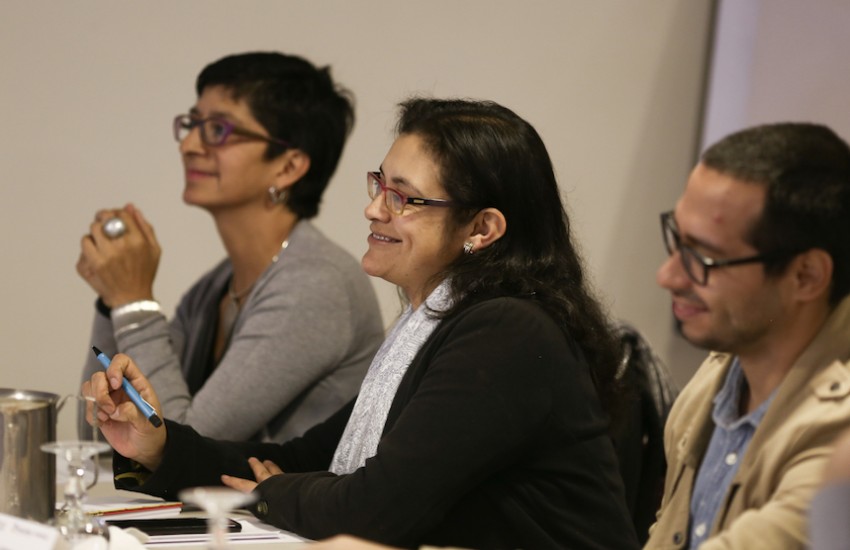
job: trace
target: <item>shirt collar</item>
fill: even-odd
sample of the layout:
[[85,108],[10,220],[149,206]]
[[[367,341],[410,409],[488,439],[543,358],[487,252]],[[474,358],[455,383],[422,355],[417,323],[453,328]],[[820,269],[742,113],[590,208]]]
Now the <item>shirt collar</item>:
[[715,424],[727,430],[732,430],[747,424],[756,427],[766,412],[769,405],[776,393],[776,390],[755,410],[748,414],[741,416],[739,409],[742,393],[746,387],[747,382],[743,374],[738,358],[735,357],[730,366],[722,387],[713,400],[714,406],[712,417]]

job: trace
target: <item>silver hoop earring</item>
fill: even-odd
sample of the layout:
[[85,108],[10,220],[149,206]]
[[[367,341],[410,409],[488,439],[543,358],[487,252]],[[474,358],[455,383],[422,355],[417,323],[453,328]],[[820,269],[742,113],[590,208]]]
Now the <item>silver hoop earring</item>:
[[463,246],[463,251],[465,254],[472,255],[474,252],[474,244],[470,241],[466,241]]
[[286,200],[287,196],[287,189],[285,188],[278,189],[271,185],[268,189],[268,194],[272,204],[275,205],[284,204]]

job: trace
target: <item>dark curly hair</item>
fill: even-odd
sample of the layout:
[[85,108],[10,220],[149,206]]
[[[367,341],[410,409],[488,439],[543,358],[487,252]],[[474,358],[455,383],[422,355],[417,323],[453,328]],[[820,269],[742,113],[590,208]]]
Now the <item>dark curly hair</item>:
[[[227,56],[206,66],[197,77],[196,90],[199,97],[205,88],[219,85],[228,89],[236,100],[245,99],[254,118],[273,136],[292,144],[310,157],[310,167],[307,173],[289,189],[286,204],[299,218],[311,218],[317,215],[322,195],[336,169],[347,138],[354,125],[353,99],[351,93],[332,80],[329,67],[318,68],[301,57],[274,52],[253,52]],[[266,160],[277,157],[286,150],[281,144],[269,143],[265,155]]]
[[620,359],[619,346],[603,308],[589,290],[580,256],[570,233],[569,220],[562,203],[550,157],[536,130],[512,111],[494,102],[453,99],[449,100],[414,98],[401,103],[396,133],[418,135],[440,169],[440,180],[450,199],[463,206],[452,209],[451,222],[455,226],[469,222],[481,208],[497,208],[507,219],[507,230],[501,239],[471,255],[462,253],[438,278],[449,277],[454,305],[441,315],[449,316],[476,303],[495,297],[512,296],[534,299],[557,321],[566,335],[578,344],[590,366],[600,399],[609,411],[613,410],[617,393],[615,375]]

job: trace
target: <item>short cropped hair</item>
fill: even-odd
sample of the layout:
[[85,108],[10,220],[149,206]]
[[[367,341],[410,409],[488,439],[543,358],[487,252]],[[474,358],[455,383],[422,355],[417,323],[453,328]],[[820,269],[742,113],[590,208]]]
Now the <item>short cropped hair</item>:
[[733,133],[707,149],[700,159],[704,166],[737,179],[766,186],[766,198],[762,215],[753,226],[747,239],[759,252],[779,258],[766,264],[768,274],[782,274],[795,255],[810,249],[822,249],[830,255],[834,266],[829,301],[834,306],[850,292],[850,146],[830,129],[823,125],[808,123],[777,123],[758,126]]
[[[289,189],[286,204],[299,218],[311,218],[317,215],[322,195],[336,169],[346,140],[354,124],[353,98],[350,92],[332,80],[329,67],[318,68],[301,57],[274,52],[252,52],[227,56],[206,66],[197,77],[196,90],[199,97],[208,86],[223,86],[231,92],[235,100],[242,99],[247,103],[252,114],[271,136],[287,142],[309,156],[311,163],[308,172]],[[275,158],[287,150],[283,145],[269,142],[265,155],[267,159]]]

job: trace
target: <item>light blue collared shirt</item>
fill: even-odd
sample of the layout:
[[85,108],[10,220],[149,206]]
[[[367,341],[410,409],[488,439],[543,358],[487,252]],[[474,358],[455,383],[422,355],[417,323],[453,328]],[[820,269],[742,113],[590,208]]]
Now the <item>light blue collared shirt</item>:
[[705,541],[711,530],[714,521],[754,433],[772,401],[776,391],[754,411],[744,416],[740,416],[740,408],[741,396],[747,383],[736,357],[730,367],[723,386],[713,400],[714,406],[712,416],[715,426],[711,439],[704,456],[694,485],[690,507],[690,548],[696,549]]

